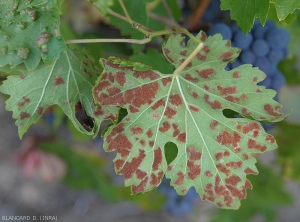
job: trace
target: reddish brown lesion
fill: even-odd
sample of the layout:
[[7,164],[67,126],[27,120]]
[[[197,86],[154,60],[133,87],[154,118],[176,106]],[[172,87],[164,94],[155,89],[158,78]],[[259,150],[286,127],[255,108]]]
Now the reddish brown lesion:
[[24,96],[23,96],[21,101],[19,103],[18,101],[18,105],[17,103],[18,107],[23,107],[27,102],[29,104],[30,103],[30,99],[28,97]]
[[221,103],[219,101],[215,100],[212,102],[209,100],[209,95],[207,94],[205,94],[204,97],[205,102],[212,108],[215,109],[221,109],[223,108]]
[[205,79],[209,78],[210,77],[215,73],[213,68],[209,68],[205,69],[200,70],[202,71],[196,70],[196,72],[200,77],[201,77]]

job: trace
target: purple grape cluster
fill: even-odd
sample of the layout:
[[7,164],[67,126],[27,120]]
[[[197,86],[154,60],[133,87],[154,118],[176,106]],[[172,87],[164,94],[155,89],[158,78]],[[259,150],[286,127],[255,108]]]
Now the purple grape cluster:
[[[236,24],[236,23],[228,18],[228,12],[220,11],[220,0],[212,0],[205,13],[202,19],[204,22],[208,22],[213,24],[212,28],[208,31],[208,35],[213,35],[217,33],[222,34],[224,40],[225,39],[231,40],[233,47],[238,47],[242,49],[240,56],[232,63],[227,65],[226,69],[230,70],[244,64],[251,64],[255,67],[257,67],[264,72],[267,76],[259,85],[267,86],[265,87],[277,91],[279,91],[281,87],[285,85],[286,81],[284,75],[278,70],[277,66],[279,62],[287,56],[287,46],[290,37],[288,31],[278,28],[275,23],[269,20],[266,23],[264,27],[256,20],[251,31],[245,35]],[[266,130],[270,129],[270,125],[263,124]],[[217,17],[220,20],[216,20]]]
[[175,190],[171,185],[170,187],[170,180],[168,179],[164,179],[158,188],[158,189],[162,194],[166,196],[167,200],[164,206],[164,210],[173,215],[174,216],[179,217],[184,215],[187,214],[192,211],[194,203],[199,197],[194,188],[193,186],[184,196],[182,196],[178,195]]

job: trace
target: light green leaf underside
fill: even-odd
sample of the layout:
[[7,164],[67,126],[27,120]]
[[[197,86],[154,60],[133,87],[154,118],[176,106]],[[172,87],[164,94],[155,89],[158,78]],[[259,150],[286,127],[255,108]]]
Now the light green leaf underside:
[[[100,124],[104,118],[116,119],[117,108],[112,108],[110,114],[110,110],[102,110],[102,108],[94,105],[91,92],[95,81],[98,78],[99,72],[93,65],[93,59],[86,55],[84,51],[75,51],[68,49],[50,66],[42,63],[34,70],[25,72],[23,76],[9,76],[8,78],[0,88],[1,93],[2,92],[11,96],[6,102],[6,109],[13,112],[13,116],[16,120],[16,124],[18,127],[20,138],[25,133],[30,125],[37,122],[45,110],[52,105],[59,105],[70,119],[78,130],[89,135],[93,135],[98,132]],[[86,121],[92,121],[94,122],[87,125]],[[84,115],[84,109],[88,116]]]
[[[118,124],[109,128],[105,135],[104,150],[109,151],[118,151],[114,160],[116,172],[125,176],[125,186],[131,186],[133,193],[150,191],[159,185],[164,174],[171,179],[171,183],[175,188],[178,194],[184,195],[193,185],[203,200],[208,200],[223,208],[235,209],[240,206],[240,200],[246,198],[246,189],[251,188],[251,183],[245,178],[248,173],[256,174],[255,159],[250,155],[277,148],[276,142],[273,137],[267,134],[257,122],[244,118],[227,118],[222,114],[222,109],[230,109],[246,116],[250,116],[256,120],[279,121],[285,117],[277,111],[281,106],[273,100],[274,92],[256,84],[266,77],[261,71],[248,65],[242,66],[230,71],[224,70],[228,62],[234,60],[239,54],[240,50],[236,48],[230,48],[230,42],[222,40],[220,34],[207,38],[202,31],[197,37],[203,41],[205,46],[179,75],[165,74],[131,62],[112,58],[108,60],[101,59],[104,70],[99,81],[93,89],[95,100],[105,107],[112,107],[119,106],[128,110],[128,115]],[[190,40],[185,47],[184,37],[178,35],[170,37],[163,47],[164,55],[175,67],[179,67],[192,52],[198,44]],[[164,147],[167,142],[173,142],[178,148],[178,155],[168,166],[164,153]]]

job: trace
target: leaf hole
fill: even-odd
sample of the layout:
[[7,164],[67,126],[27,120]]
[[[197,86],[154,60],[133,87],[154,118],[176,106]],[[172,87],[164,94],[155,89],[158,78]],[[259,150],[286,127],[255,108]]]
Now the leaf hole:
[[237,112],[230,109],[223,109],[222,111],[223,115],[227,118],[239,118],[240,116],[241,115]]
[[172,142],[167,142],[164,147],[164,154],[166,161],[168,165],[177,157],[178,152],[178,148],[176,144]]

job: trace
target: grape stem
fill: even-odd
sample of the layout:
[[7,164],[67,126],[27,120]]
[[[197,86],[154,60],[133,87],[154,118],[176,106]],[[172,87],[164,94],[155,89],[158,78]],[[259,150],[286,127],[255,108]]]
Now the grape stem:
[[[169,6],[168,5],[166,1],[167,0],[161,0],[163,5],[164,5],[164,7],[170,19],[173,24],[177,24],[172,13]],[[179,25],[175,25],[177,26]]]
[[131,25],[131,27],[145,34],[145,38],[143,39],[84,39],[66,40],[66,44],[83,43],[113,43],[111,42],[120,43],[145,44],[151,41],[153,37],[175,34],[175,33],[179,33],[184,34],[188,36],[193,40],[198,43],[201,43],[201,40],[200,40],[190,33],[187,29],[181,28],[176,28],[168,29],[157,31],[153,31],[147,27],[144,26],[134,21],[130,16],[122,0],[118,0],[123,10],[126,17],[123,16],[109,9],[108,13],[118,18],[127,22]]
[[173,72],[173,76],[178,76],[182,71],[191,61],[203,47],[205,45],[202,43],[203,42],[199,43],[197,47],[194,50],[182,64]]

